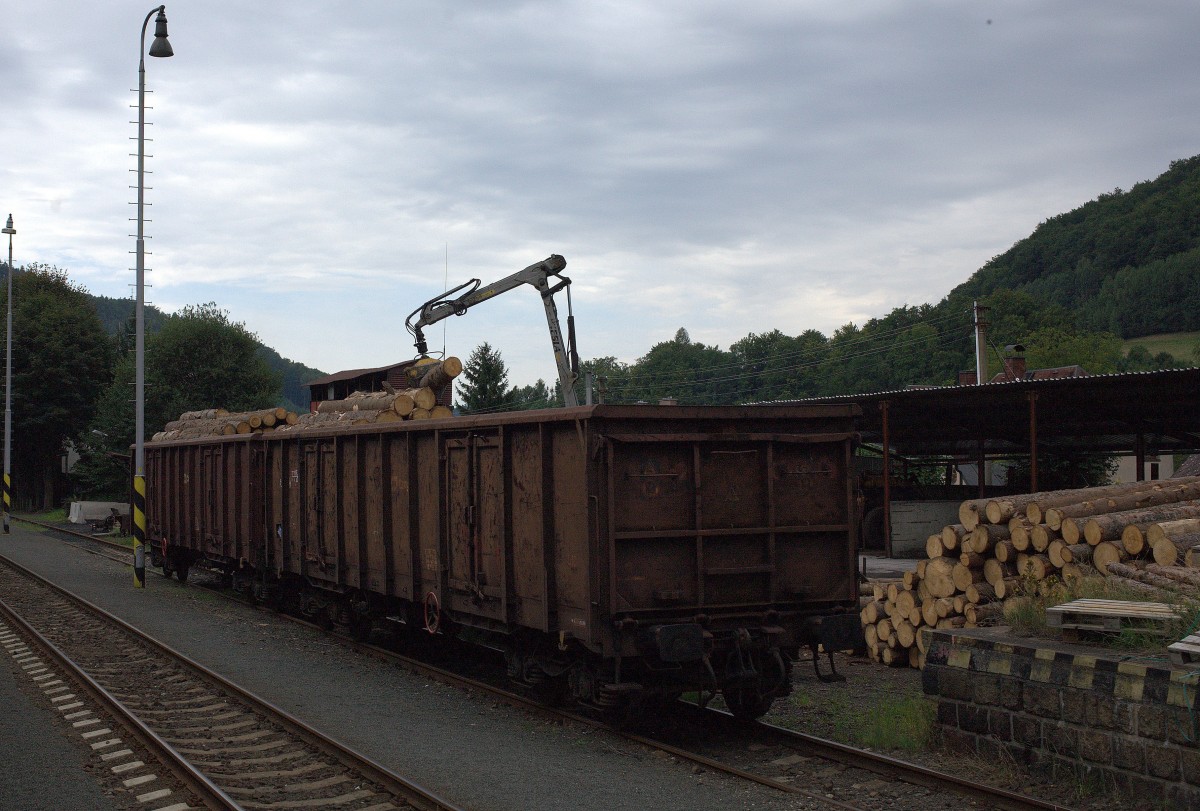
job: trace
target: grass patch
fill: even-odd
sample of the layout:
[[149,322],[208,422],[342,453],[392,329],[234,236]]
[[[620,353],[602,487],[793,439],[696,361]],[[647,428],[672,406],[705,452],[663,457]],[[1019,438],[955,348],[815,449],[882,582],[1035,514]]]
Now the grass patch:
[[935,714],[934,704],[923,698],[910,698],[880,705],[868,718],[859,736],[859,741],[863,746],[883,750],[917,751],[925,748],[931,739]]
[[1143,346],[1152,356],[1162,352],[1169,352],[1177,361],[1192,362],[1200,362],[1193,354],[1200,342],[1200,332],[1179,332],[1140,337],[1128,340],[1123,342],[1122,350],[1126,355],[1133,346]]
[[1092,640],[1095,644],[1116,649],[1133,651],[1162,650],[1168,642],[1183,638],[1200,627],[1200,600],[1179,591],[1143,592],[1106,577],[1073,578],[1065,582],[1054,578],[1041,582],[1025,580],[1019,588],[1020,595],[1006,603],[1004,616],[1007,622],[1017,634],[1054,638],[1059,636],[1057,629],[1050,629],[1046,622],[1046,609],[1079,599],[1101,599],[1137,602],[1162,602],[1175,609],[1179,617],[1159,626],[1163,634],[1130,628],[1114,634],[1094,634]]
[[794,727],[809,733],[854,745],[880,750],[921,751],[932,743],[936,710],[933,704],[921,696],[902,697],[886,692],[859,692],[843,687],[833,690],[816,689],[811,695],[803,686],[796,685],[796,689],[787,699],[789,712],[795,722]]
[[[66,508],[57,508],[40,512],[15,514],[13,518],[22,518],[47,524],[69,524],[69,516]],[[131,548],[133,543],[133,535],[124,535],[117,533],[103,536],[105,540],[117,543]],[[90,527],[86,524],[73,526],[73,530],[87,535]],[[34,531],[46,531],[44,527],[34,525],[28,528]]]
[[66,508],[57,508],[55,509],[32,513],[24,513],[19,516],[20,517],[45,523],[65,523],[69,520]]

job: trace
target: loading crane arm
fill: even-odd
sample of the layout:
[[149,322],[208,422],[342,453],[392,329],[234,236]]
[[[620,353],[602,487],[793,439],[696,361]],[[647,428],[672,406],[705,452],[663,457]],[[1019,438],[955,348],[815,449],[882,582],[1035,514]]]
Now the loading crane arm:
[[[483,287],[479,279],[473,279],[428,301],[410,314],[406,320],[406,327],[413,336],[417,352],[421,355],[427,354],[427,345],[423,329],[452,315],[464,315],[471,307],[527,283],[537,289],[542,298],[565,405],[571,407],[579,405],[573,386],[578,378],[579,362],[576,347],[573,313],[571,307],[570,288],[571,280],[561,274],[567,262],[561,255],[552,255],[546,259]],[[553,296],[565,288],[567,292],[568,312],[568,342],[564,345],[557,309]],[[556,277],[558,281],[551,285],[551,277]]]

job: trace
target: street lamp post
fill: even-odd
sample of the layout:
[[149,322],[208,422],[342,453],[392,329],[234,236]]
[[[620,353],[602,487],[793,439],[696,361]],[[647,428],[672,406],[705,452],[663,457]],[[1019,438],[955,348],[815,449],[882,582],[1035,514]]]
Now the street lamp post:
[[12,389],[12,301],[13,293],[12,286],[13,274],[12,239],[16,232],[13,223],[12,215],[9,214],[6,226],[1,232],[9,236],[8,258],[7,291],[6,365],[5,389],[3,483],[3,534],[10,534],[11,494],[11,411]]
[[163,4],[148,13],[142,25],[139,52],[139,98],[137,188],[136,287],[135,390],[135,457],[133,509],[134,588],[145,588],[146,496],[144,454],[144,275],[145,269],[144,228],[145,86],[145,42],[146,30],[151,17],[157,13],[155,35],[148,54],[155,57],[171,57],[173,51],[167,39],[167,20]]

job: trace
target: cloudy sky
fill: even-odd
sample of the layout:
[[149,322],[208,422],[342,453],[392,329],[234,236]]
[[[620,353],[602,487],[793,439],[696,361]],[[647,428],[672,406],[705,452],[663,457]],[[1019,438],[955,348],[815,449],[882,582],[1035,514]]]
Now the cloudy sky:
[[[168,3],[173,59],[146,59],[150,131],[148,300],[166,310],[213,300],[284,355],[326,371],[387,364],[413,356],[403,318],[425,300],[474,276],[488,283],[556,252],[567,257],[582,356],[635,359],[685,326],[694,340],[725,347],[749,332],[823,330],[885,314],[896,306],[934,301],[1049,217],[1161,173],[1172,160],[1200,153],[1200,5],[1193,0],[894,1],[620,0],[581,2],[212,2]],[[14,262],[56,264],[93,293],[119,297],[132,293],[133,234],[138,34],[148,7],[124,2],[7,0],[0,30],[0,212],[15,218]],[[514,384],[555,377],[539,297],[528,287],[490,302],[429,332],[432,347],[465,357],[484,339],[502,351]]]

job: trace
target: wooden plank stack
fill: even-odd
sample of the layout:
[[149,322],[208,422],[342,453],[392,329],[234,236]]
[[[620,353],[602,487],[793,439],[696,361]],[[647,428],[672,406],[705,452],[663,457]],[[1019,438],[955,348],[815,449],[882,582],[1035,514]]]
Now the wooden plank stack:
[[1140,593],[1171,591],[1200,594],[1200,476],[966,501],[959,507],[960,522],[927,539],[926,556],[901,582],[876,584],[860,613],[870,657],[886,664],[920,666],[923,659],[921,627],[966,628],[1003,622],[1003,603],[1018,594],[1045,591],[1051,584],[1101,574]]
[[421,376],[416,387],[400,391],[389,388],[383,392],[354,392],[344,399],[320,402],[317,412],[298,414],[279,408],[233,414],[219,408],[187,412],[165,426],[163,430],[153,435],[152,441],[158,441],[274,431],[298,431],[344,427],[405,420],[438,419],[452,417],[451,408],[436,403],[439,391],[450,383],[462,370],[462,363],[457,357],[451,356],[439,362],[432,362],[420,366]]
[[1193,634],[1187,636],[1183,639],[1168,646],[1169,657],[1172,662],[1179,665],[1192,665],[1200,663],[1200,635]]
[[1073,641],[1080,631],[1099,633],[1118,634],[1126,630],[1161,636],[1165,635],[1170,624],[1179,618],[1178,610],[1167,604],[1156,602],[1136,602],[1101,599],[1079,599],[1045,609],[1048,627],[1061,629],[1066,640]]

